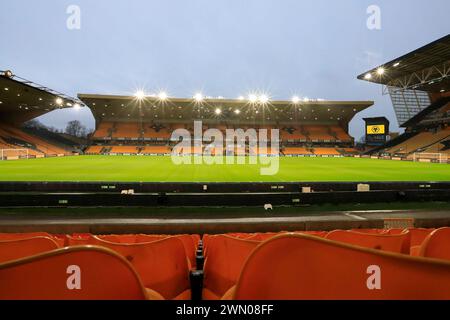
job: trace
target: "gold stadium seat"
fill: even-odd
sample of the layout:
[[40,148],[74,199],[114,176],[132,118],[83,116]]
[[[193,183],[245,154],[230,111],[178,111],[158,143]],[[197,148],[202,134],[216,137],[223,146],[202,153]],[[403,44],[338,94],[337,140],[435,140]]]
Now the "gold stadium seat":
[[109,249],[92,246],[76,246],[63,248],[22,259],[0,264],[0,300],[115,300],[140,300],[147,299],[147,291],[143,286],[139,277],[129,262],[118,254]]
[[427,259],[360,247],[301,234],[292,234],[279,236],[263,243],[256,248],[249,257],[244,266],[236,286],[223,298],[242,300],[304,300],[314,299],[325,300],[335,299],[370,300],[383,300],[400,299],[404,300],[429,299],[450,299],[450,262],[431,259]]

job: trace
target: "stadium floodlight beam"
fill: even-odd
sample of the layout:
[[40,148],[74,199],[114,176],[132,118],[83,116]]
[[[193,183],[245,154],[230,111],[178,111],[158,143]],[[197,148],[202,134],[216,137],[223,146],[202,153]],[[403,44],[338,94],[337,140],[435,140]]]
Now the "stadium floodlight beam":
[[55,99],[57,100],[55,100],[58,105],[62,105],[63,103],[63,99],[59,97],[57,98]]
[[382,75],[385,73],[385,69],[382,67],[381,67],[377,69],[377,74],[381,76]]
[[258,101],[263,104],[268,103],[269,101],[269,97],[265,94],[263,94],[259,96]]
[[202,93],[196,93],[193,97],[196,102],[202,102],[204,99],[204,95],[203,97]]
[[159,100],[164,101],[168,98],[168,96],[166,92],[164,91],[162,91],[158,93],[158,96]]
[[75,103],[73,106],[73,107],[75,110],[79,110],[81,106],[80,105],[79,103]]
[[294,96],[292,97],[292,101],[294,104],[298,104],[300,102],[300,98],[298,96]]
[[369,73],[368,73],[363,77],[367,80],[368,80],[372,78],[372,75]]
[[238,99],[239,100],[241,101],[245,99],[243,96],[239,96]]
[[220,115],[222,111],[220,108],[216,108],[218,109],[215,109],[215,113],[216,115]]
[[240,115],[240,110],[238,109],[237,109],[233,112],[238,115],[239,113]]
[[134,96],[139,100],[140,100],[144,99],[145,95],[144,91],[143,90],[140,90],[136,91],[136,92]]
[[258,100],[258,99],[257,95],[253,94],[249,94],[248,100],[252,103],[256,103]]

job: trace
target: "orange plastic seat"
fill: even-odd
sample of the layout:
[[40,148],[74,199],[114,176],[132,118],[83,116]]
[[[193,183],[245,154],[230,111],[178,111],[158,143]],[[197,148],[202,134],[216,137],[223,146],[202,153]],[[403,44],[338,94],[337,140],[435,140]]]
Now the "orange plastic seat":
[[147,298],[146,292],[137,274],[129,262],[119,255],[111,250],[93,246],[80,246],[76,247],[68,247],[51,251],[31,257],[0,264],[0,281],[1,285],[0,300],[32,300],[36,299],[43,300],[98,300],[123,300],[127,299],[140,300]]
[[184,246],[181,240],[176,237],[170,237],[150,242],[136,243],[129,244],[112,242],[101,239],[95,236],[85,239],[77,239],[70,236],[69,241],[72,245],[88,244],[105,247],[115,251],[127,259],[133,266],[141,278],[145,287],[154,290],[166,299],[180,299],[185,300],[190,298],[189,266]]
[[208,250],[205,257],[204,271],[203,300],[212,300],[219,299],[231,288],[235,285],[245,261],[253,250],[261,242],[234,238],[227,235],[218,235],[214,236],[210,236],[208,242]]
[[403,233],[394,235],[384,234],[361,233],[352,231],[339,230],[335,230],[328,233],[325,239],[351,244],[368,248],[376,249],[393,252],[409,254],[409,238],[410,236],[408,231]]
[[27,238],[23,239],[13,240],[0,241],[0,263],[3,262],[14,260],[38,254],[44,252],[53,250],[58,248],[58,244],[53,240],[49,238],[45,237],[36,237],[32,238]]
[[450,299],[450,262],[413,257],[406,255],[364,248],[301,234],[293,234],[279,236],[263,243],[254,250],[244,265],[236,287],[224,297],[239,300],[287,300],[318,299],[323,300],[336,299],[340,300],[347,299],[359,300],[400,299],[404,300],[415,299]]
[[64,235],[52,235],[46,232],[32,232],[28,233],[0,233],[0,241],[7,240],[12,240],[27,239],[37,237],[45,237],[49,238],[53,240],[61,247],[65,246],[66,236]]
[[427,257],[439,259],[450,260],[450,226],[445,228],[441,228],[434,231],[427,236],[420,248],[419,255],[423,257]]
[[53,236],[46,232],[32,232],[28,233],[0,233],[0,241],[9,240],[13,240],[26,239],[36,237],[44,237],[53,238],[51,237]]

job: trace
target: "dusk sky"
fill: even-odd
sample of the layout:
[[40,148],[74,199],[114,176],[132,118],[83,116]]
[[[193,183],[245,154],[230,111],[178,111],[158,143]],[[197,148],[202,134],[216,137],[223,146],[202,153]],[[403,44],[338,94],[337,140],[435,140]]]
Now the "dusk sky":
[[[394,132],[398,128],[389,96],[383,96],[381,86],[357,80],[357,75],[446,35],[450,30],[450,2],[446,0],[326,0],[166,0],[162,1],[142,0],[118,1],[94,0],[39,0],[0,0],[0,69],[11,69],[15,74],[72,96],[82,93],[117,94],[132,94],[140,87],[150,94],[164,88],[171,96],[190,97],[199,90],[206,95],[233,98],[255,91],[265,91],[274,99],[289,99],[294,95],[334,100],[375,100],[375,106],[361,113],[352,121],[350,133],[358,139],[364,134],[362,116],[385,116],[390,118]],[[63,128],[69,120],[78,119],[92,129],[95,123],[88,108],[80,110],[55,111],[40,118],[45,124]],[[366,11],[371,4],[381,8],[381,30],[369,30],[366,24],[369,15]],[[81,11],[80,29],[70,30],[65,24],[70,15],[65,12],[70,5],[78,5]]]

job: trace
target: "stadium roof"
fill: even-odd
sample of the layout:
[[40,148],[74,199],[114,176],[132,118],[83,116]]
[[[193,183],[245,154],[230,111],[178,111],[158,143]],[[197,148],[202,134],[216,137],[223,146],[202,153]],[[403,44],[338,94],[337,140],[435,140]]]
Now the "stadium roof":
[[427,108],[418,113],[413,117],[403,124],[402,127],[406,127],[405,128],[416,125],[421,121],[427,118],[427,116],[431,114],[435,111],[441,109],[441,108],[446,106],[450,101],[450,97],[443,97],[437,101],[432,104]]
[[397,87],[403,89],[410,89],[426,91],[431,93],[446,92],[450,90],[450,34],[446,36],[398,58],[384,64],[366,72],[358,76],[358,79],[393,87]]
[[320,100],[282,101],[250,102],[249,100],[237,99],[207,98],[172,98],[166,97],[162,99],[156,96],[148,96],[144,97],[88,94],[79,94],[78,96],[92,111],[97,121],[106,120],[117,121],[130,119],[131,120],[142,119],[146,121],[171,121],[175,122],[190,121],[194,119],[209,121],[234,121],[243,123],[256,121],[260,123],[291,122],[337,121],[348,122],[359,112],[373,105],[374,101],[326,101]]
[[72,98],[63,94],[14,75],[11,71],[0,71],[0,118],[3,120],[18,123],[22,123],[29,120],[56,109],[71,107],[82,104],[82,102],[75,98]]

